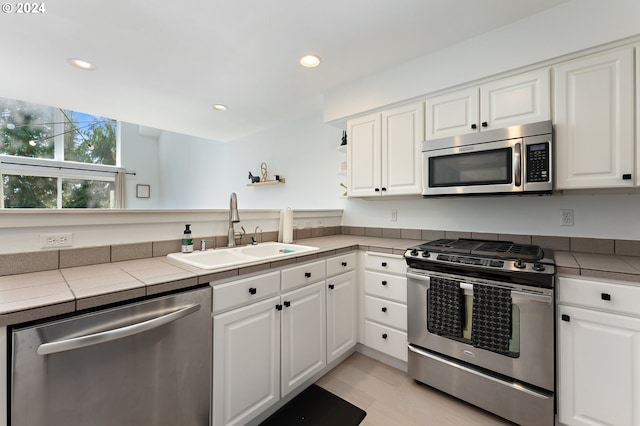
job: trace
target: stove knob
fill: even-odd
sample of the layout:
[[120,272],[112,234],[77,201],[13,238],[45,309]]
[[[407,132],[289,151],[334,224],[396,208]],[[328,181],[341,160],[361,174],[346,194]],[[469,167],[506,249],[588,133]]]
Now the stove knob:
[[514,262],[514,266],[519,269],[523,269],[526,268],[526,263],[521,259],[519,259]]
[[544,264],[538,263],[534,263],[534,266],[533,264],[532,269],[536,271],[541,272],[545,270],[545,268]]
[[418,256],[418,250],[416,249],[412,249],[410,255],[413,256]]
[[422,253],[422,257],[425,258],[426,258],[430,257],[430,253],[426,250],[425,249]]

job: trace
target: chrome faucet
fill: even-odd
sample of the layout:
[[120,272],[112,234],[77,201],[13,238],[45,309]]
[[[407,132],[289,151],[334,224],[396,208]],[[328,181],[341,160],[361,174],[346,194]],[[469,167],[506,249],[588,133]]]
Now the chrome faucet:
[[[237,196],[235,192],[231,194],[230,198],[229,217],[228,242],[228,247],[236,247],[236,237],[241,239],[245,232],[236,232],[234,228],[234,223],[240,222],[239,214],[237,207]],[[243,227],[240,228],[244,231]]]

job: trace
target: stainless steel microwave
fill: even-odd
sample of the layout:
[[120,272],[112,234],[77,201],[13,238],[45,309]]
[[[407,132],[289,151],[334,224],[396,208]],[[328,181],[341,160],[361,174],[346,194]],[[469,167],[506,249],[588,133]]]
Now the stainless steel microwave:
[[423,141],[422,158],[422,195],[426,197],[465,195],[517,194],[551,194],[553,187],[553,129],[551,121],[535,123],[427,141]]

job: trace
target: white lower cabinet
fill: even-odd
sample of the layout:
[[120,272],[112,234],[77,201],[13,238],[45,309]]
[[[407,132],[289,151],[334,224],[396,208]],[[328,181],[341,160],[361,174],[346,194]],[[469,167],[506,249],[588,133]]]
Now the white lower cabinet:
[[272,298],[233,310],[213,317],[213,329],[214,343],[213,352],[212,421],[214,426],[225,425],[242,425],[278,401],[280,397],[280,314],[276,307],[280,302],[280,296]]
[[[213,285],[214,304],[213,321],[213,343],[212,426],[244,425],[326,368],[328,363],[336,359],[356,345],[356,304],[355,253],[350,253],[320,261],[316,261],[233,281]],[[327,268],[334,276],[325,281]],[[275,279],[281,291],[273,291]]]
[[[558,282],[559,303],[557,312],[558,364],[558,420],[565,425],[630,425],[640,425],[640,318],[635,315],[623,313],[628,305],[640,306],[640,287],[619,282],[614,284],[603,280],[587,280],[559,277]],[[580,306],[567,306],[571,304]]]
[[327,279],[327,363],[331,363],[356,345],[357,341],[357,307],[356,274],[352,271]]
[[326,365],[326,333],[325,282],[322,281],[282,295],[281,344],[281,373],[282,379],[281,396],[285,396],[292,390],[323,369]]
[[406,305],[406,263],[403,257],[398,255],[375,253],[367,252],[365,257],[364,296],[363,300],[365,324],[365,345],[371,348],[406,362],[408,357],[408,351]]

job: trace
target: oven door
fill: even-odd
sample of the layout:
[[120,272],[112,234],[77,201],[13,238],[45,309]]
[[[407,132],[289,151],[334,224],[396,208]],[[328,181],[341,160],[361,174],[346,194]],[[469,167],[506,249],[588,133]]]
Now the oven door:
[[522,180],[522,138],[453,147],[422,151],[423,195],[432,196],[522,192],[524,188]]
[[[410,344],[459,360],[544,389],[554,391],[554,311],[553,290],[429,271],[419,270],[411,268],[407,274],[408,308],[408,339]],[[482,332],[481,320],[474,316],[474,309],[480,310],[480,299],[474,300],[474,292],[500,290],[510,298],[510,313],[508,347],[500,350],[478,340],[472,334]],[[432,280],[445,280],[461,287],[463,316],[460,335],[452,337],[441,330],[435,331],[429,329],[434,320],[433,315],[429,318],[429,298],[434,296],[430,290]],[[474,317],[477,323],[475,328],[473,323]],[[495,328],[490,323],[489,328]]]

